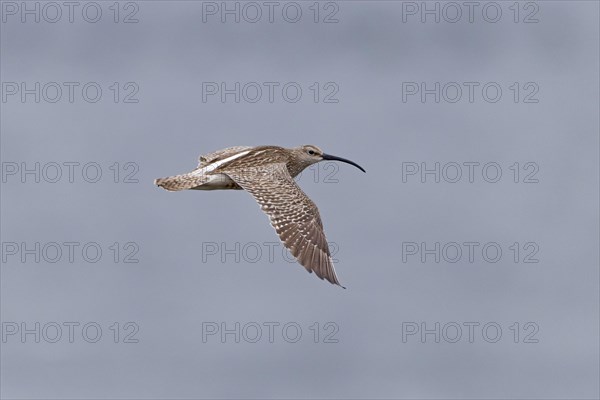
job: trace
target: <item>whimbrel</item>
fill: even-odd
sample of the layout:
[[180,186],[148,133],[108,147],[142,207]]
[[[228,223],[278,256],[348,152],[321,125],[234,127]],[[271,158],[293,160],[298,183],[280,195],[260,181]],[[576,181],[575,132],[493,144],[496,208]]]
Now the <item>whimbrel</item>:
[[309,273],[314,272],[320,278],[342,287],[337,278],[317,206],[300,188],[293,179],[309,166],[323,160],[336,160],[350,164],[365,172],[359,165],[347,159],[326,154],[316,146],[306,145],[290,149],[274,146],[261,146],[253,147],[241,146],[231,147],[201,156],[197,168],[188,173],[169,177],[156,179],[154,183],[158,186],[169,191],[191,190],[245,190],[251,194],[268,216],[282,243]]

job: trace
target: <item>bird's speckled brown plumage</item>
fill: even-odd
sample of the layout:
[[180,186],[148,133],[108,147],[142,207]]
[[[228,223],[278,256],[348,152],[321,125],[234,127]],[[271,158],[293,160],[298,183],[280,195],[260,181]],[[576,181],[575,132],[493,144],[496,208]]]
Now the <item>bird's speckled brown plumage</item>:
[[305,194],[293,179],[308,166],[325,159],[337,160],[350,163],[364,171],[361,167],[351,161],[325,154],[316,146],[306,145],[291,149],[274,146],[259,146],[255,147],[241,146],[231,147],[201,156],[198,167],[189,173],[155,180],[155,184],[169,191],[176,191],[188,189],[203,190],[242,189],[250,193],[269,217],[272,224],[284,245],[308,272],[314,272],[320,278],[341,286],[336,275],[318,208]]

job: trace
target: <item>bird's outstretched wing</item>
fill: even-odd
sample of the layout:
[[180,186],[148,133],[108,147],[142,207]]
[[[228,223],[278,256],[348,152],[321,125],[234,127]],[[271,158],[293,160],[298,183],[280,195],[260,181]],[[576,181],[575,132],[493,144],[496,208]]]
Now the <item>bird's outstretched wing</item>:
[[310,273],[314,272],[320,278],[341,286],[337,278],[318,209],[312,200],[303,192],[290,175],[284,163],[274,163],[256,167],[246,167],[242,169],[232,169],[224,168],[219,171],[227,175],[253,196],[270,219],[272,225],[275,229],[284,245],[292,254]]
[[206,166],[214,162],[228,157],[245,150],[253,148],[249,146],[234,146],[203,155],[198,158],[199,163],[197,168],[201,168]]

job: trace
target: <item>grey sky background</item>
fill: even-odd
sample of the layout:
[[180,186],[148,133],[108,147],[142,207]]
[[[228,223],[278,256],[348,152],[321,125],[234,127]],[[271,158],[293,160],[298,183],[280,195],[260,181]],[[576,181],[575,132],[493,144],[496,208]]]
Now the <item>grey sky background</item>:
[[[403,14],[403,2],[337,2],[339,23],[322,23],[327,3],[320,4],[320,23],[313,23],[312,2],[298,2],[304,14],[298,23],[286,23],[277,7],[272,24],[265,14],[258,23],[221,23],[217,14],[203,22],[203,2],[136,2],[138,23],[120,22],[134,8],[121,4],[118,24],[108,2],[99,2],[103,12],[99,23],[87,23],[81,15],[82,2],[70,24],[65,14],[57,23],[19,19],[2,4],[0,76],[3,86],[1,109],[2,219],[1,319],[5,336],[1,344],[0,396],[10,398],[599,398],[599,288],[598,225],[599,39],[597,2],[537,2],[536,23],[522,23],[532,9],[520,8],[519,23],[513,22],[512,2],[499,2],[503,15],[497,23],[485,22],[479,5],[470,24],[465,13],[456,24]],[[153,186],[152,179],[193,170],[200,154],[235,145],[286,145],[316,144],[329,153],[352,159],[367,169],[366,175],[347,164],[307,171],[298,182],[319,207],[328,239],[337,245],[336,270],[347,291],[331,285],[286,260],[279,244],[271,260],[265,244],[279,240],[249,193],[235,191],[167,193]],[[211,96],[203,103],[202,82],[280,82],[295,82],[304,90],[298,103],[286,102],[277,89],[273,104],[264,98],[255,103]],[[97,264],[84,261],[79,246],[72,264],[65,253],[56,264],[8,254],[6,243],[97,242],[104,252]],[[57,183],[6,174],[11,167],[38,163],[98,162],[104,175],[97,183],[87,183],[77,168],[73,184],[64,175]],[[402,83],[480,82],[472,104],[464,93],[456,103],[412,96],[403,102]],[[480,163],[472,184],[465,175],[456,183],[403,175],[402,163]],[[403,253],[403,243],[480,242],[472,264],[465,251],[455,264]],[[6,83],[80,82],[73,104],[64,96],[56,103],[8,94]],[[207,322],[262,326],[262,337],[255,343],[217,335],[202,337]],[[402,336],[408,322],[429,328],[455,323],[462,327],[462,336],[454,344],[445,336]],[[24,322],[29,329],[54,322],[62,326],[62,337],[55,343],[5,331]],[[109,246],[119,242],[121,262],[131,241],[138,245],[137,263],[115,263]],[[123,181],[127,162],[136,163],[135,183],[114,183],[111,165],[118,161]],[[84,101],[80,89],[86,82],[97,82],[104,92],[97,103]],[[482,164],[498,162],[503,175],[496,184],[482,179]],[[481,98],[481,86],[495,81],[504,92],[494,104]],[[495,241],[503,251],[496,264],[482,259],[481,246]],[[97,343],[88,343],[81,335],[82,326],[93,321],[103,329]],[[489,322],[501,326],[502,336],[493,344],[484,339],[480,328]],[[291,321],[303,329],[297,343],[285,341],[280,328]],[[247,248],[248,254],[208,254],[207,245]],[[538,166],[537,183],[523,183],[528,161]],[[338,103],[323,103],[327,82],[336,84]],[[137,84],[136,103],[123,103],[127,81]],[[136,343],[123,343],[128,321],[137,324]],[[523,103],[528,81],[537,85],[536,103]],[[523,263],[529,241],[537,245],[536,263]],[[64,322],[79,322],[72,344]],[[479,323],[472,344],[468,339],[468,322]],[[269,343],[267,322],[277,322],[273,343]],[[319,82],[320,100],[315,104],[310,85]],[[327,322],[338,343],[325,343]],[[515,104],[510,86],[519,83],[520,97]],[[118,103],[109,87],[116,81],[120,87]],[[517,264],[509,247],[516,242],[520,248]],[[512,165],[519,162],[519,183],[514,183]],[[109,327],[120,323],[118,344]],[[318,344],[309,328],[319,322]],[[517,344],[511,325],[519,323]],[[253,260],[256,246],[263,254]]]

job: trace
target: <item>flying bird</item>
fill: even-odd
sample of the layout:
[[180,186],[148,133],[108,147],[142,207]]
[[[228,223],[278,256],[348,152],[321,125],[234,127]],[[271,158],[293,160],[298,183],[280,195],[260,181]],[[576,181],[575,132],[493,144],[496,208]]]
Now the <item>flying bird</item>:
[[254,147],[242,146],[231,147],[201,156],[197,168],[188,173],[154,180],[155,185],[169,191],[192,190],[245,190],[251,194],[268,216],[281,241],[302,266],[310,273],[314,272],[320,278],[342,287],[336,275],[318,208],[296,183],[294,178],[309,166],[323,160],[335,160],[350,164],[366,172],[361,166],[347,159],[327,154],[314,145],[306,145],[289,149],[276,146],[258,146]]

